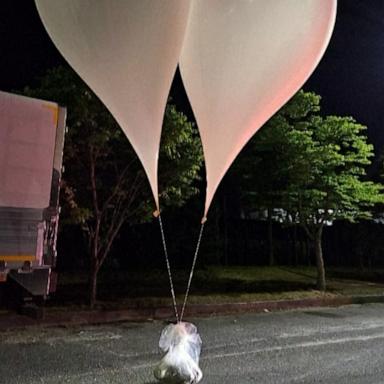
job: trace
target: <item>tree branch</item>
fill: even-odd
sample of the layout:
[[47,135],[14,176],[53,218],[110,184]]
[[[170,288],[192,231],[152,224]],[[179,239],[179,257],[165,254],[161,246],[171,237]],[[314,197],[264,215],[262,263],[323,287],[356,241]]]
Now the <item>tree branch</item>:
[[106,200],[102,208],[102,212],[106,212],[104,211],[107,210],[108,206],[113,199],[119,191],[127,173],[132,164],[138,160],[135,156],[126,166],[120,174],[113,190],[110,195]]
[[311,232],[308,226],[305,222],[302,222],[301,225],[304,230],[309,238],[311,239],[309,240],[314,240],[314,236]]
[[97,192],[96,181],[96,177],[95,166],[96,160],[94,154],[94,149],[92,145],[90,145],[89,148],[90,171],[90,178],[92,191],[92,195],[94,210],[97,218],[99,216],[100,212],[98,202]]
[[[134,214],[134,211],[129,214],[132,204],[137,196],[139,190],[141,185],[142,185],[143,179],[138,182],[137,181],[140,176],[139,172],[135,178],[129,199],[120,199],[120,200],[114,210],[109,228],[105,236],[105,249],[101,252],[101,248],[100,246],[98,259],[101,266],[104,261],[110,250],[114,240],[123,224],[129,216]],[[121,209],[122,205],[126,205],[122,211]]]

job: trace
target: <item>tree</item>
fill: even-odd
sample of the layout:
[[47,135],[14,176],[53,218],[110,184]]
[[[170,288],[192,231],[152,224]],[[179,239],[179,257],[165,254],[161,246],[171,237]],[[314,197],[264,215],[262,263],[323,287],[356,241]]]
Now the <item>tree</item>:
[[266,163],[272,168],[269,173],[264,175],[269,181],[262,184],[269,186],[263,192],[265,196],[273,196],[273,208],[278,208],[279,218],[285,222],[300,225],[314,244],[317,269],[317,288],[322,291],[326,290],[325,272],[322,248],[322,236],[324,225],[335,220],[346,220],[353,222],[359,219],[371,219],[371,207],[384,201],[383,185],[365,180],[367,166],[371,163],[370,159],[373,155],[373,146],[367,143],[367,139],[364,133],[366,127],[357,123],[352,117],[322,116],[318,115],[320,98],[316,94],[300,92],[268,122],[254,141],[254,150],[261,154],[263,150],[268,153],[258,162],[258,168],[266,169]]
[[[113,118],[100,101],[71,69],[60,67],[49,71],[42,79],[40,86],[34,89],[26,88],[24,94],[58,102],[67,107],[68,113],[67,119],[68,131],[65,144],[64,159],[65,170],[62,189],[64,208],[71,221],[81,225],[88,241],[90,266],[89,279],[89,300],[92,308],[95,304],[97,293],[97,277],[100,269],[109,254],[115,239],[124,223],[128,221],[132,223],[148,220],[153,210],[153,199],[145,173],[135,153],[124,134]],[[200,141],[193,124],[188,121],[185,115],[177,111],[174,105],[168,104],[165,113],[159,167],[159,193],[163,205],[182,205],[191,195],[198,193],[193,183],[199,178],[199,171],[203,159]]]
[[331,223],[335,220],[346,220],[353,222],[359,219],[368,219],[372,217],[371,207],[384,201],[383,186],[374,182],[364,180],[366,166],[371,163],[370,159],[373,155],[373,146],[367,143],[363,132],[367,129],[349,117],[328,116],[324,118],[318,117],[314,119],[310,128],[312,135],[312,142],[308,150],[309,167],[299,178],[293,179],[287,192],[287,209],[292,212],[292,218],[301,224],[310,239],[314,241],[316,260],[318,272],[317,288],[324,291],[326,287],[323,255],[321,242],[324,225]]
[[268,224],[268,244],[269,264],[274,265],[273,221],[280,220],[280,216],[276,215],[276,208],[280,208],[282,197],[287,185],[287,181],[291,174],[294,161],[296,162],[295,168],[301,167],[298,163],[300,157],[296,155],[299,149],[303,151],[308,140],[308,133],[293,131],[291,122],[299,122],[303,126],[307,117],[319,111],[320,97],[312,93],[301,92],[297,93],[293,101],[287,104],[265,124],[247,146],[234,165],[232,171],[240,176],[243,206],[248,213],[257,210],[266,216]]

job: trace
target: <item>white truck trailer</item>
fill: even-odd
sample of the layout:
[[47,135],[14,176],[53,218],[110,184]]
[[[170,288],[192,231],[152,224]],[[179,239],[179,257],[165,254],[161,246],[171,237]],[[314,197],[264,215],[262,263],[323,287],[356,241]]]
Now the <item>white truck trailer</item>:
[[[26,297],[45,300],[49,293],[55,290],[56,280],[53,270],[56,264],[56,241],[60,208],[59,197],[65,128],[66,109],[55,103],[8,93],[0,91],[0,284],[7,281],[20,288]],[[8,297],[13,292],[7,292]]]

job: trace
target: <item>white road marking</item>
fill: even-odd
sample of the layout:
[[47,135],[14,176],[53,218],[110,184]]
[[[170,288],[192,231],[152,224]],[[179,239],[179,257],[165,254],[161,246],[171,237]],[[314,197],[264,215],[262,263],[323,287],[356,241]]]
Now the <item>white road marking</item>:
[[80,332],[79,334],[67,336],[68,335],[58,336],[52,336],[46,337],[46,334],[42,337],[27,335],[20,336],[16,337],[12,336],[10,338],[1,340],[1,344],[13,345],[22,344],[27,344],[42,343],[50,345],[53,345],[57,343],[78,343],[98,341],[109,340],[117,340],[122,338],[122,335],[110,332],[90,333]]
[[374,330],[380,329],[384,329],[384,321],[379,322],[365,322],[358,324],[341,325],[333,326],[329,326],[325,329],[300,329],[300,331],[295,332],[283,333],[277,336],[281,338],[300,337],[311,336],[317,334],[324,334],[345,332],[358,331]]
[[[260,353],[280,351],[299,348],[311,348],[325,345],[336,344],[340,344],[354,342],[363,342],[370,341],[376,339],[384,339],[384,333],[377,334],[364,336],[346,337],[342,338],[311,341],[293,344],[282,346],[277,346],[257,349],[239,352],[224,353],[205,356],[202,356],[201,360],[211,360],[223,358],[228,357],[235,357],[256,354]],[[153,366],[153,363],[145,363],[129,367],[132,369],[136,369],[147,368]]]
[[293,344],[282,346],[276,346],[267,348],[257,349],[247,351],[226,353],[207,356],[203,357],[202,360],[210,360],[228,357],[235,357],[255,354],[269,352],[279,351],[300,348],[311,348],[325,345],[336,344],[340,344],[360,341],[364,342],[376,339],[384,339],[384,332],[379,334],[364,336],[349,337],[334,339],[330,339],[314,341],[305,342]]

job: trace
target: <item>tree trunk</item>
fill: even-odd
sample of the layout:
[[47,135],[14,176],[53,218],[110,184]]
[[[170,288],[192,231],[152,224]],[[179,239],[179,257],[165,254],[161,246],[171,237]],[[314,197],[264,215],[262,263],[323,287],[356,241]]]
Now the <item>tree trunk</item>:
[[314,237],[315,254],[316,258],[317,274],[317,289],[324,292],[326,289],[325,272],[323,256],[322,249],[322,226],[316,230]]
[[273,233],[273,227],[272,212],[271,208],[268,208],[268,232],[269,258],[269,265],[272,266],[275,264],[274,256],[274,252]]
[[297,225],[294,225],[293,228],[293,252],[294,258],[293,262],[294,266],[298,266],[299,263],[298,258],[298,252],[297,229]]
[[312,266],[311,257],[311,245],[310,240],[307,236],[306,241],[306,253],[305,251],[306,257],[306,261],[308,266]]
[[93,309],[95,305],[97,296],[97,280],[99,268],[99,264],[97,250],[97,243],[98,245],[97,239],[93,238],[91,241],[90,259],[89,282],[89,305],[91,309]]
[[96,301],[97,293],[97,281],[98,271],[96,268],[92,268],[90,275],[89,284],[89,303],[90,309],[93,309],[95,305]]

